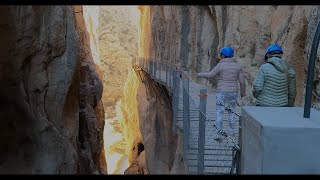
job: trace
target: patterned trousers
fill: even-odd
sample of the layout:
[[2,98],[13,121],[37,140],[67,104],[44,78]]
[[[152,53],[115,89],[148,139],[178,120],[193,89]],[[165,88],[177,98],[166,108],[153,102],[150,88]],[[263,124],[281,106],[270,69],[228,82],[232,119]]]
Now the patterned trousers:
[[231,111],[228,111],[228,115],[229,131],[229,135],[234,136],[235,117],[235,113],[231,113],[235,111],[238,93],[232,92],[217,92],[216,97],[216,128],[217,126],[218,130],[222,130],[223,120],[223,114],[225,110],[225,106],[231,109]]

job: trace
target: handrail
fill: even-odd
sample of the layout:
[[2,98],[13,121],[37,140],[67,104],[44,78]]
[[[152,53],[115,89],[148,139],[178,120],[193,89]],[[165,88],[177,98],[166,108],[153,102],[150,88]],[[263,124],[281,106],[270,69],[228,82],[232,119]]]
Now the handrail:
[[[175,134],[176,132],[178,107],[179,100],[183,100],[183,109],[184,115],[183,119],[184,145],[184,150],[183,157],[186,161],[187,167],[186,168],[186,172],[189,173],[189,162],[187,159],[186,155],[189,150],[189,137],[191,132],[190,117],[189,113],[192,111],[198,113],[199,117],[199,123],[203,121],[208,122],[212,122],[213,135],[221,135],[223,138],[221,142],[219,142],[219,146],[226,150],[228,149],[236,152],[232,158],[233,159],[237,159],[240,148],[237,142],[223,130],[219,130],[214,124],[212,119],[210,120],[203,109],[204,104],[202,101],[207,99],[203,97],[199,99],[200,103],[198,104],[195,99],[190,93],[189,82],[194,87],[199,84],[192,80],[189,76],[187,71],[183,71],[183,75],[180,68],[175,65],[164,63],[160,61],[156,61],[149,58],[146,59],[142,58],[135,58],[133,65],[142,68],[146,72],[153,78],[163,83],[167,84],[173,95],[172,102],[173,100],[173,125],[172,129]],[[205,169],[204,166],[204,153],[205,141],[204,143],[205,133],[203,132],[199,132],[198,141],[198,156],[197,163],[198,173],[204,173]],[[183,80],[182,84],[183,98],[179,97],[180,87],[180,79]],[[229,112],[233,113],[238,116],[240,115],[226,106],[222,104]],[[203,88],[200,88],[200,97],[206,91],[207,87]],[[235,163],[233,161],[230,169],[230,173],[233,173]],[[205,124],[201,123],[201,129],[205,128]],[[159,72],[163,70],[167,72],[163,73]],[[203,105],[200,107],[201,103]],[[160,75],[163,74],[163,77]],[[200,129],[200,123],[199,126]]]

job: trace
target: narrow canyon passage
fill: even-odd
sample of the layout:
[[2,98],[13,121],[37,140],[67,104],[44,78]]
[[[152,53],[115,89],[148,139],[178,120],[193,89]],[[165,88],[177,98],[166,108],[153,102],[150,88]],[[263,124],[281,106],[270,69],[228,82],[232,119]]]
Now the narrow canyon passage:
[[[164,85],[153,80],[148,73],[132,66],[132,60],[137,57],[154,59],[173,66],[176,65],[189,70],[191,79],[195,82],[205,84],[205,80],[194,76],[198,72],[209,71],[214,65],[212,59],[217,58],[221,48],[227,45],[233,46],[235,53],[234,59],[242,65],[245,78],[247,96],[239,101],[240,106],[255,106],[255,99],[252,94],[252,85],[259,68],[264,62],[265,49],[270,43],[277,42],[284,48],[283,58],[297,71],[297,89],[296,106],[303,106],[305,93],[304,89],[309,55],[315,30],[320,16],[320,8],[316,6],[190,6],[80,6],[29,6],[0,6],[0,15],[0,108],[0,174],[161,174],[184,174],[184,163],[181,155],[182,139],[181,135],[172,133],[172,97]],[[315,67],[314,94],[320,96],[320,54],[318,53]],[[314,95],[311,103],[314,109],[320,109],[320,100]]]
[[133,157],[133,147],[143,143],[139,127],[139,121],[136,96],[139,83],[135,73],[132,68],[132,59],[138,55],[139,29],[140,12],[136,6],[82,6],[85,11],[84,16],[90,36],[91,50],[95,56],[97,62],[102,71],[103,89],[102,101],[105,109],[105,123],[103,136],[105,156],[108,163],[108,174],[123,174],[136,157]]

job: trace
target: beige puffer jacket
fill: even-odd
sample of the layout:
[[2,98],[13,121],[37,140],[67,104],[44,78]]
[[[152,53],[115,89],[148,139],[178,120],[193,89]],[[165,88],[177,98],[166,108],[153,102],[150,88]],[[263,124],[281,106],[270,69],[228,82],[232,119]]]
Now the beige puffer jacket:
[[218,80],[217,91],[224,92],[237,92],[239,91],[239,87],[238,81],[240,84],[240,90],[241,96],[245,96],[245,79],[243,75],[241,65],[231,58],[223,58],[225,59],[221,59],[214,69],[207,73],[198,73],[199,78],[200,77],[209,78],[209,79],[218,76]]

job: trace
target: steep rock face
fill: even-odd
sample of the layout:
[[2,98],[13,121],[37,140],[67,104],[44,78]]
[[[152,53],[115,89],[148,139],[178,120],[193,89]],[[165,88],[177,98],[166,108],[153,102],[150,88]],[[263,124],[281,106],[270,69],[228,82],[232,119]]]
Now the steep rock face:
[[142,51],[140,55],[147,57],[149,56],[157,58],[167,62],[173,65],[179,65],[185,68],[190,68],[192,74],[196,71],[204,71],[213,66],[212,61],[209,61],[208,51],[210,56],[215,57],[219,40],[218,32],[216,28],[216,19],[207,6],[149,6],[151,7],[140,6],[141,14],[141,28],[143,32],[141,36],[141,47]]
[[148,168],[146,164],[146,157],[144,149],[144,144],[143,146],[142,142],[137,142],[133,148],[133,153],[132,151],[133,156],[133,160],[129,167],[125,170],[124,174],[149,174]]
[[99,44],[99,36],[97,31],[99,27],[99,20],[100,10],[99,6],[82,6],[83,12],[83,16],[85,23],[88,34],[89,32],[90,38],[90,47],[92,56],[95,64],[100,65],[100,61]]
[[99,34],[99,46],[101,65],[105,79],[103,80],[104,88],[103,103],[106,110],[106,117],[115,117],[115,109],[114,107],[117,101],[119,101],[122,96],[123,88],[127,79],[129,70],[131,67],[131,59],[137,55],[138,45],[138,29],[137,22],[139,21],[134,19],[140,17],[134,12],[133,7],[125,6],[100,6],[98,36]]
[[126,147],[125,151],[128,156],[129,163],[131,163],[139,156],[134,152],[137,152],[137,145],[142,142],[142,136],[140,132],[139,124],[138,103],[137,97],[139,84],[140,84],[139,80],[136,75],[135,71],[131,68],[128,72],[128,77],[124,85],[123,91],[123,95],[120,101],[120,108],[122,115],[121,122],[120,120],[121,128],[124,132],[123,135],[123,139],[126,145]]
[[[76,28],[79,35],[80,44],[79,61],[81,62],[80,69],[80,112],[79,117],[78,152],[79,158],[78,169],[78,173],[85,174],[94,174],[107,173],[103,142],[104,114],[104,108],[101,100],[102,98],[103,87],[102,82],[102,74],[99,66],[95,65],[91,52],[91,48],[96,46],[98,44],[91,45],[90,37],[95,39],[94,33],[89,34],[86,28],[83,13],[83,8],[80,6],[75,7],[76,17]],[[92,50],[96,50],[94,47]]]
[[[209,58],[213,59],[217,57],[219,49],[226,45],[231,45],[235,50],[235,59],[243,64],[245,75],[247,82],[247,98],[242,101],[242,105],[249,105],[254,103],[251,86],[258,69],[264,60],[264,53],[267,46],[271,43],[276,42],[283,46],[284,54],[283,59],[287,60],[297,70],[297,92],[296,105],[299,106],[303,105],[304,99],[304,87],[303,83],[306,79],[306,71],[307,63],[312,41],[318,20],[319,12],[319,7],[315,6],[157,6],[147,7],[141,6],[142,21],[146,21],[150,23],[150,27],[143,30],[152,35],[147,37],[141,36],[141,42],[146,42],[140,45],[144,52],[139,55],[146,56],[152,56],[190,69],[191,77],[204,84],[204,79],[196,79],[195,72],[203,71],[207,71],[215,65],[214,61],[209,61]],[[315,86],[319,95],[319,59],[316,64]],[[313,104],[319,106],[318,102]]]
[[[236,55],[237,60],[243,64],[248,82],[251,85],[258,69],[264,60],[264,55],[266,47],[271,43],[276,42],[283,46],[284,54],[283,58],[297,70],[297,92],[296,105],[302,105],[305,76],[306,61],[304,57],[305,49],[308,44],[306,41],[308,26],[310,19],[310,10],[315,7],[307,6],[253,6],[249,7],[239,6],[229,6],[225,7],[221,6],[216,6],[215,9],[223,9],[217,13],[217,18],[224,19],[229,19],[224,32],[225,35],[224,40],[219,43],[220,48],[224,45],[229,44],[235,47]],[[223,11],[226,11],[227,18],[223,18]],[[252,91],[249,85],[248,93],[250,96]],[[252,96],[249,102],[254,102]]]
[[171,101],[169,96],[165,89],[160,85],[156,84],[150,77],[150,76],[140,71],[140,77],[144,80],[140,84],[138,90],[138,94],[137,98],[139,103],[138,106],[139,118],[139,122],[140,130],[142,135],[147,167],[150,174],[168,174],[171,170],[174,162],[177,145],[177,136],[173,134],[172,130],[172,120]]
[[[99,125],[103,108],[99,105],[102,89],[98,92],[94,91],[86,93],[79,92],[89,87],[82,87],[81,82],[91,83],[96,80],[94,86],[99,86],[99,78],[94,73],[94,68],[87,71],[87,75],[80,77],[80,70],[83,70],[81,51],[86,42],[80,41],[80,39],[85,40],[78,31],[73,7],[69,6],[1,6],[0,11],[0,35],[2,40],[0,44],[0,86],[1,103],[0,117],[2,124],[0,128],[0,173],[46,173],[53,174],[82,172],[79,167],[86,168],[90,166],[80,161],[84,156],[91,159],[93,164],[99,164],[96,157],[92,159],[92,155],[77,155],[82,151],[78,148],[79,134],[86,132],[81,125],[81,121],[90,122],[95,118],[95,123]],[[92,148],[102,150],[98,138],[93,136],[96,141],[86,141]],[[91,108],[94,110],[88,113],[92,117],[81,117],[81,113]],[[83,100],[95,96],[95,101]],[[103,135],[89,129],[97,136]],[[78,107],[84,103],[86,107]],[[97,172],[103,172],[98,168]],[[96,171],[91,168],[90,172]],[[91,80],[86,81],[90,76]]]

